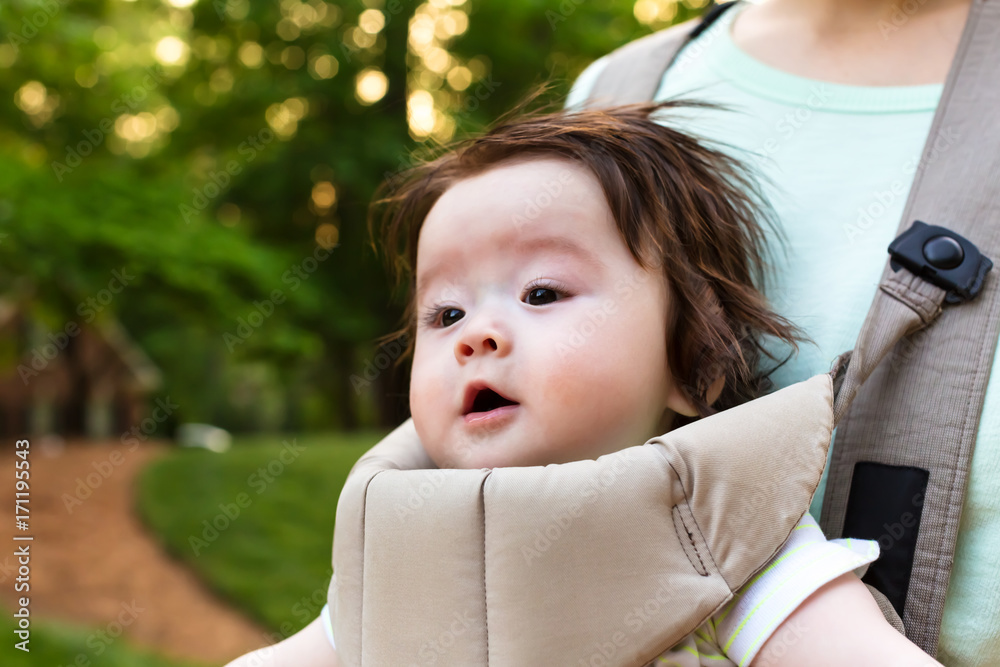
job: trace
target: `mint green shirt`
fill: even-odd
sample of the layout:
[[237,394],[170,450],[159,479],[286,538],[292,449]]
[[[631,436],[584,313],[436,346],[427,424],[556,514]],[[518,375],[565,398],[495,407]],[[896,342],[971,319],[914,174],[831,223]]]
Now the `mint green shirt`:
[[[661,84],[655,98],[688,97],[726,105],[730,111],[692,110],[670,112],[677,126],[725,145],[756,170],[778,219],[783,238],[770,234],[770,263],[775,274],[764,288],[776,310],[798,324],[815,344],[806,346],[772,377],[779,388],[828,371],[835,357],[853,346],[873,298],[887,259],[886,249],[895,233],[942,89],[942,85],[895,87],[844,86],[798,77],[764,65],[742,52],[730,39],[730,25],[739,8],[731,10],[681,52]],[[1000,375],[991,375],[978,435],[945,610],[938,658],[947,666],[1000,666]],[[566,105],[575,107],[584,101],[606,62],[601,58],[577,79]],[[818,518],[826,476],[810,511]],[[941,151],[954,139],[943,133],[938,139]]]

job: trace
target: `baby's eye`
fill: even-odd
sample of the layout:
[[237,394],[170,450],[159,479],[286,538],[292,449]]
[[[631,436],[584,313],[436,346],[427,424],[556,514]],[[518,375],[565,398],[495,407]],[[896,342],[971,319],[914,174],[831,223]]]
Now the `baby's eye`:
[[548,288],[532,288],[527,294],[524,301],[530,305],[544,305],[556,301],[558,298],[558,294],[555,290]]
[[464,317],[464,311],[456,308],[447,308],[441,311],[441,325],[444,327],[450,326]]
[[445,328],[453,324],[464,317],[465,313],[460,309],[452,307],[435,307],[428,310],[421,318],[423,326],[434,329],[439,328]]

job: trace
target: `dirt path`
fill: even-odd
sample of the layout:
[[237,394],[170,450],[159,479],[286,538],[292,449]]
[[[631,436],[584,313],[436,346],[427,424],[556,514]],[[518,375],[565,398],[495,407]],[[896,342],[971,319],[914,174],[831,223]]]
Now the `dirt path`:
[[[145,443],[133,453],[119,443],[57,445],[33,440],[30,449],[31,474],[30,531],[33,536],[31,568],[31,610],[34,617],[66,620],[117,635],[117,623],[123,626],[122,636],[167,655],[221,665],[240,654],[268,643],[264,628],[255,625],[215,597],[187,569],[161,551],[157,543],[134,514],[134,479],[145,464],[168,451],[164,444]],[[0,480],[4,502],[0,504],[1,533],[9,540],[15,522],[13,506],[14,454],[13,443],[3,443]],[[0,556],[0,604],[9,609],[14,607],[16,567],[13,555]],[[106,640],[95,634],[90,649],[83,645],[80,650],[93,656],[95,648]],[[66,496],[85,496],[88,489],[91,495],[67,510]]]

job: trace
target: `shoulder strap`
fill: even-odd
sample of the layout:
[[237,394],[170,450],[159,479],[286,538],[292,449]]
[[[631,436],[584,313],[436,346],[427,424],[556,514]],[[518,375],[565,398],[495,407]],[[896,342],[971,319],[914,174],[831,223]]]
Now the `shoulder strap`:
[[[930,328],[949,292],[918,279],[907,270],[888,268],[853,352],[838,360],[837,435],[822,515],[825,533],[879,540],[884,555],[868,571],[865,581],[876,586],[902,615],[910,638],[933,656],[936,649],[973,448],[1000,327],[1000,297],[995,280],[986,284],[981,305],[950,309],[949,315]],[[901,233],[916,219],[942,224],[970,238],[990,257],[1000,256],[1000,189],[992,175],[1000,169],[1000,128],[994,110],[1000,107],[1000,0],[974,0],[900,223]],[[588,99],[588,107],[652,100],[665,72],[682,48],[734,3],[715,6],[701,22],[690,21],[630,43],[611,54]],[[981,282],[988,260],[973,271]],[[890,363],[876,367],[891,352]]]
[[713,24],[734,2],[727,2],[714,6],[701,17],[670,27],[624,45],[609,55],[607,64],[599,76],[586,101],[586,107],[595,107],[644,102],[653,99],[664,73],[673,62],[681,48]]
[[[846,536],[879,540],[883,554],[863,579],[883,592],[902,617],[910,639],[935,656],[972,453],[1000,327],[1000,293],[996,280],[985,281],[979,303],[948,308],[934,324],[894,345],[890,362],[876,368],[862,360],[877,357],[896,341],[885,324],[895,317],[908,317],[910,333],[935,319],[943,300],[956,301],[955,295],[927,285],[907,292],[898,285],[907,272],[886,268],[881,288],[864,325],[854,352],[856,369],[848,372],[838,402],[857,396],[850,411],[838,405],[838,426],[821,521],[828,536]],[[1000,107],[1000,1],[974,0],[902,217],[900,233],[915,220],[944,226],[969,238],[989,257],[1000,256],[1000,124],[995,110]],[[891,292],[903,297],[888,307],[886,298]],[[886,315],[886,308],[908,310],[907,314]],[[857,384],[870,372],[870,377],[860,390]]]

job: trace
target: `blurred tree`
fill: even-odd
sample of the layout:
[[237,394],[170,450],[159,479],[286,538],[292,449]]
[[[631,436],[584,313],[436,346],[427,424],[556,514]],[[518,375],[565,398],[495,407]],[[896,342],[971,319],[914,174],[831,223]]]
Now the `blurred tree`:
[[[543,82],[555,82],[546,99],[558,99],[586,64],[632,38],[693,14],[705,2],[580,0],[430,0],[269,1],[215,0],[7,0],[0,10],[0,294],[26,293],[54,324],[115,314],[160,365],[182,419],[214,421],[230,428],[303,428],[398,422],[406,413],[406,374],[384,369],[396,350],[377,350],[371,341],[396,327],[401,308],[367,239],[365,211],[378,183],[409,165],[415,147],[440,145],[490,122]],[[123,269],[135,278],[101,312],[82,306]]]

